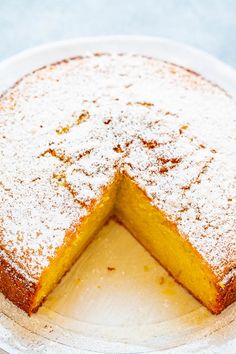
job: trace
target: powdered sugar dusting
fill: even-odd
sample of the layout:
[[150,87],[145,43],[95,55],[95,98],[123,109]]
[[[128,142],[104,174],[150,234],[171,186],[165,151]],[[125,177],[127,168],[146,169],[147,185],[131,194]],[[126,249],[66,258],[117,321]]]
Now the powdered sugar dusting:
[[188,239],[208,263],[219,279],[228,271],[236,266],[235,186],[236,180],[235,154],[236,150],[236,105],[234,100],[204,79],[174,65],[153,59],[130,55],[93,55],[49,66],[29,75],[3,96],[0,102],[0,164],[1,168],[0,185],[0,198],[2,206],[0,210],[2,258],[7,254],[20,272],[24,272],[31,281],[36,281],[56,250],[63,242],[66,231],[87,215],[90,205],[100,198],[103,189],[112,181],[117,171],[126,171],[147,194],[153,205],[164,211],[169,219],[175,223],[182,235]]

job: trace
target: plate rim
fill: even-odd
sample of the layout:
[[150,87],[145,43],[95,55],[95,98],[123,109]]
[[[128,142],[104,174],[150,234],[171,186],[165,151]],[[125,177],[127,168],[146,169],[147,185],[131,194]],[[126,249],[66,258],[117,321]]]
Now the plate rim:
[[[181,66],[181,62],[185,57],[194,56],[200,60],[200,62],[196,63],[196,68],[191,65],[182,65],[187,68],[193,68],[198,73],[212,82],[217,84],[224,88],[228,91],[236,95],[236,69],[213,55],[203,50],[182,42],[159,36],[129,35],[106,35],[104,36],[82,36],[62,40],[50,41],[23,50],[0,61],[0,76],[5,75],[8,67],[20,62],[30,57],[35,57],[42,52],[46,52],[60,50],[63,48],[68,48],[81,45],[87,45],[91,46],[96,45],[102,45],[112,43],[117,46],[123,44],[140,45],[140,51],[130,51],[143,55],[141,47],[142,43],[146,45],[156,44],[159,45],[166,46],[178,54],[173,62]],[[210,71],[209,75],[205,75],[203,71],[205,66],[210,66]],[[12,84],[15,81],[11,79],[10,84],[6,85],[4,89],[0,86],[0,91],[4,90]],[[18,79],[30,72],[29,71],[19,75]],[[122,50],[113,50],[110,52],[126,52]],[[48,64],[53,63],[53,60],[50,60],[45,63]],[[35,66],[31,71],[41,66]],[[68,58],[71,56],[65,55],[64,58]],[[90,49],[85,52],[92,52]],[[180,56],[178,60],[178,55]]]

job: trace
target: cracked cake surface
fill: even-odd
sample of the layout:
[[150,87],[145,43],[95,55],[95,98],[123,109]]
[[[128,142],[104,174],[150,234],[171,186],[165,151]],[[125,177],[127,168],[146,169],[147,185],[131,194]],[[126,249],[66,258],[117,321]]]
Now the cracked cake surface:
[[66,230],[71,229],[87,215],[91,207],[102,195],[104,190],[115,178],[118,173],[126,173],[145,192],[152,205],[163,211],[169,221],[175,224],[181,235],[189,241],[204,260],[217,279],[226,283],[235,272],[236,262],[236,158],[236,101],[220,88],[198,75],[178,66],[155,59],[132,55],[105,54],[95,55],[91,54],[47,66],[28,75],[3,94],[0,100],[0,232],[1,246],[0,255],[31,283],[36,283],[58,248],[63,242]]

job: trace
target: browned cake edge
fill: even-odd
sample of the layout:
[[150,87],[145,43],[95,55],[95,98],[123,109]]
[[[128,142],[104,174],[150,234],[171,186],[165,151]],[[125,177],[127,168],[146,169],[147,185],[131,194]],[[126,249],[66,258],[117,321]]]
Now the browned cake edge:
[[213,313],[218,314],[223,311],[226,307],[233,303],[236,299],[236,276],[232,276],[232,277],[228,283],[226,285],[224,289],[220,288],[219,295],[218,295],[216,308],[212,310]]
[[30,315],[31,313],[31,309],[33,302],[37,289],[36,283],[29,282],[23,275],[18,272],[14,266],[10,264],[2,257],[0,259],[0,291],[10,300],[17,306],[26,312]]

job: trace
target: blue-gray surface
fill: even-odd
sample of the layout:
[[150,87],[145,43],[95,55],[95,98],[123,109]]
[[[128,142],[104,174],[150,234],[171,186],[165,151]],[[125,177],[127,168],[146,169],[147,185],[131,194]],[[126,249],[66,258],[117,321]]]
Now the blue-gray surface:
[[77,0],[0,0],[0,60],[27,48],[50,41],[77,37],[79,36],[112,35],[116,34],[161,36],[184,42],[207,51],[235,67],[236,67],[236,0]]

